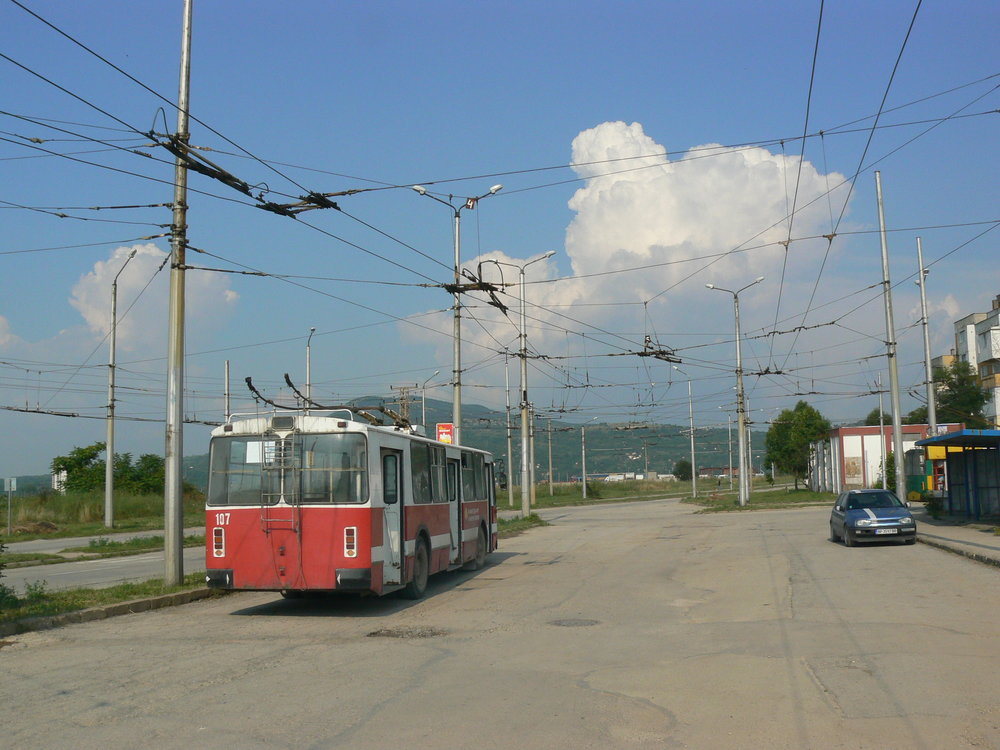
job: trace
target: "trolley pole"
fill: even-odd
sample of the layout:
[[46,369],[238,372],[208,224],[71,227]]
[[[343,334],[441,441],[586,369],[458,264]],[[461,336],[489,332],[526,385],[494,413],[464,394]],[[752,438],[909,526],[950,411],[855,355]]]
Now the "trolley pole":
[[[165,480],[164,503],[165,565],[164,584],[168,586],[179,585],[183,579],[183,481],[182,477],[183,435],[183,367],[184,361],[186,217],[187,169],[184,161],[179,155],[175,162],[175,176],[172,225],[171,230],[171,260],[168,332],[167,406],[165,440]],[[193,0],[184,0],[181,55],[176,138],[185,146],[189,141],[188,123],[191,39]]]

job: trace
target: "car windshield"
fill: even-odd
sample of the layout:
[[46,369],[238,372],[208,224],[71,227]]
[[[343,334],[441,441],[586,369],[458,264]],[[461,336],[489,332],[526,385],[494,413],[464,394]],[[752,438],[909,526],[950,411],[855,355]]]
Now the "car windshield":
[[849,496],[847,507],[848,510],[862,509],[886,508],[903,507],[902,502],[892,494],[888,492],[880,492],[878,493],[867,493]]

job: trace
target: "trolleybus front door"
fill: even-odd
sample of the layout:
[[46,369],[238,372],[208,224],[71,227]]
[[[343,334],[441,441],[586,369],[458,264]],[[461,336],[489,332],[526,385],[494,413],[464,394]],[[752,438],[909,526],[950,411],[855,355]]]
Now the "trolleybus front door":
[[380,452],[381,463],[383,512],[382,517],[382,531],[383,585],[394,585],[403,583],[402,519],[403,492],[402,469],[402,452],[383,448]]

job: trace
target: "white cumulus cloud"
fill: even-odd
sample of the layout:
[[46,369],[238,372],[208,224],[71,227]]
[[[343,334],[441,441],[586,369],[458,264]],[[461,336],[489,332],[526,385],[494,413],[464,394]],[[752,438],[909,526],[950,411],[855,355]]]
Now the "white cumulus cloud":
[[[82,276],[71,291],[70,304],[79,311],[87,326],[95,335],[103,337],[109,333],[111,324],[111,289],[117,274],[117,346],[123,351],[146,351],[152,349],[163,349],[165,345],[169,290],[169,267],[161,268],[168,254],[150,243],[115,248],[108,260],[95,263],[92,271]],[[189,330],[197,331],[218,320],[236,305],[239,296],[228,287],[226,278],[219,274],[189,271],[186,275],[186,316]]]

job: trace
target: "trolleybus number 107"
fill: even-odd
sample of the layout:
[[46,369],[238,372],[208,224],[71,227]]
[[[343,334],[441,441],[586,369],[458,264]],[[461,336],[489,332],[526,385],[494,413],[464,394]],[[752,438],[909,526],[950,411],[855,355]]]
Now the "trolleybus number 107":
[[397,590],[414,599],[423,595],[430,574],[458,568],[479,569],[497,545],[497,517],[492,456],[486,452],[429,439],[408,426],[373,425],[318,410],[235,416],[212,432],[206,518],[206,579],[209,587],[237,590],[279,591],[286,596],[298,596],[307,591],[350,592],[383,595]]

